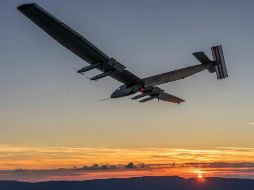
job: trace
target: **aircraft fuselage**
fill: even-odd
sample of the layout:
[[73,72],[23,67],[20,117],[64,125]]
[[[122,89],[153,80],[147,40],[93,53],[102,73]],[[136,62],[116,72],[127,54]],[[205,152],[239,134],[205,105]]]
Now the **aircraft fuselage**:
[[124,84],[125,85],[122,85],[111,94],[111,98],[116,98],[128,96],[134,94],[140,90],[141,88],[142,90],[143,84],[138,84],[130,86],[128,86]]

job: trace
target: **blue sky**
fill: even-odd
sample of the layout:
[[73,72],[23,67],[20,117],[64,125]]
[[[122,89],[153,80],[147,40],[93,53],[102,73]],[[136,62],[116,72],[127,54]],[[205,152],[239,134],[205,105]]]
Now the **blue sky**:
[[[168,93],[178,96],[187,101],[180,105],[154,101],[142,105],[126,98],[101,102],[97,100],[109,97],[112,92],[122,84],[108,77],[97,82],[92,82],[76,74],[71,68],[80,68],[88,64],[60,45],[16,10],[16,6],[29,1],[0,1],[0,21],[1,25],[0,40],[0,57],[1,61],[0,78],[0,144],[32,146],[66,146],[99,147],[188,147],[194,148],[203,147],[208,148],[220,146],[254,147],[253,125],[247,125],[254,122],[253,111],[254,78],[253,71],[254,28],[253,24],[254,10],[253,1],[200,1],[196,0],[188,1],[101,1],[95,0],[77,1],[34,1],[85,37],[108,55],[114,57],[123,64],[132,72],[142,78],[152,75],[196,64],[199,64],[192,55],[193,52],[203,50],[211,57],[210,47],[219,44],[223,46],[229,77],[222,81],[217,81],[216,76],[205,71],[183,80],[161,85]],[[92,77],[98,71],[93,71],[87,74]]]

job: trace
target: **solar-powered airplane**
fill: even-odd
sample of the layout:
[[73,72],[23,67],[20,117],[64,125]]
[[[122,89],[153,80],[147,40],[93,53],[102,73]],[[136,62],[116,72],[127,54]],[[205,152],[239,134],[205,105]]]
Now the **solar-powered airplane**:
[[204,52],[196,52],[192,54],[201,62],[201,64],[188,67],[145,78],[140,78],[126,69],[126,67],[113,58],[111,58],[105,54],[86,39],[36,4],[32,3],[33,4],[24,4],[17,7],[17,9],[30,19],[57,41],[85,61],[91,65],[77,70],[77,73],[83,74],[83,73],[93,69],[99,69],[102,73],[91,78],[91,80],[97,80],[109,76],[124,84],[112,93],[111,98],[115,98],[127,96],[140,92],[140,94],[133,97],[130,99],[136,100],[142,98],[139,102],[144,102],[156,99],[180,104],[185,100],[169,94],[157,86],[161,84],[182,79],[207,69],[211,73],[217,72],[217,79],[223,79],[228,77],[222,49],[222,46],[215,46],[211,48],[213,56],[213,60],[209,59]]

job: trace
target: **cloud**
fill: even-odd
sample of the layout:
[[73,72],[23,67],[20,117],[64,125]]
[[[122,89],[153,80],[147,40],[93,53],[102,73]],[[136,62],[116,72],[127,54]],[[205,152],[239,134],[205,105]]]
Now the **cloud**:
[[65,168],[49,169],[26,169],[4,170],[0,170],[0,180],[11,180],[24,181],[35,182],[55,180],[80,180],[95,179],[99,179],[117,177],[128,177],[141,176],[151,169],[144,164],[138,164],[130,162],[126,164],[114,164],[102,165],[96,164],[90,165],[86,165],[82,167]]
[[[214,176],[223,177],[254,178],[254,162],[243,162],[239,163],[223,162],[206,163],[202,162],[196,163],[187,163],[179,164],[175,163],[167,164],[135,164],[130,162],[129,164],[125,165],[102,165],[94,164],[90,166],[86,166],[79,168],[68,168],[33,170],[25,170],[21,169],[13,170],[0,170],[0,180],[10,180],[27,181],[34,182],[39,181],[62,180],[84,180],[93,179],[114,178],[118,178],[140,176],[169,176],[176,175],[187,178],[196,176],[196,171],[202,171],[205,177],[209,177]],[[130,166],[132,167],[125,167]]]
[[72,168],[74,169],[91,170],[111,170],[128,169],[143,169],[147,166],[146,165],[142,163],[140,164],[135,164],[132,162],[130,162],[125,165],[121,164],[105,164],[101,165],[97,164],[92,164],[94,165],[88,166],[86,165],[80,168]]
[[250,122],[252,123],[248,123],[248,125],[254,125],[254,122]]
[[[140,149],[136,148],[123,149],[115,148],[109,148],[61,147],[21,147],[4,145],[0,145],[0,169],[5,170],[12,170],[18,168],[31,169],[29,170],[64,168],[71,168],[74,166],[80,168],[84,166],[90,169],[98,169],[98,167],[102,167],[102,169],[107,169],[116,165],[123,165],[129,163],[130,161],[135,163],[158,164],[166,164],[174,162],[178,164],[194,162],[252,162],[254,158],[254,148],[236,147],[220,147],[209,149],[190,149],[168,148],[144,148]],[[98,164],[99,166],[93,166],[93,164]]]
[[237,161],[237,163],[231,162],[220,162],[208,163],[204,163],[200,162],[202,163],[188,163],[184,164],[184,166],[191,167],[208,168],[214,168],[218,169],[227,168],[234,168],[234,169],[238,168],[247,169],[245,168],[254,169],[254,163],[252,162],[242,162],[238,163]]

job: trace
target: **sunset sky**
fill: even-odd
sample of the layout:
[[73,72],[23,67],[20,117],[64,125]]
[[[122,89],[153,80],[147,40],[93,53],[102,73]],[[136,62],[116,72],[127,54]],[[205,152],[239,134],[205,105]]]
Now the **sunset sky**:
[[[187,100],[180,105],[163,102],[151,101],[144,104],[132,101],[129,97],[104,101],[98,101],[106,98],[122,84],[109,77],[94,83],[76,74],[72,68],[82,68],[87,64],[55,41],[17,10],[16,6],[32,1],[2,0],[0,4],[0,58],[1,62],[0,79],[0,179],[13,179],[35,181],[56,179],[75,180],[114,177],[124,177],[148,175],[178,175],[183,177],[214,176],[254,178],[254,84],[254,56],[253,52],[254,46],[254,2],[250,0],[239,1],[233,0],[227,1],[177,0],[173,1],[161,0],[157,1],[147,0],[110,0],[106,1],[98,0],[53,1],[47,0],[35,2],[82,35],[109,56],[115,58],[126,66],[128,70],[142,78],[172,70],[199,64],[191,54],[196,51],[204,51],[211,57],[210,46],[222,44],[229,77],[222,81],[217,80],[215,75],[205,71],[183,80],[161,85],[167,92]],[[105,169],[79,169],[85,166],[89,167],[95,164],[118,167]],[[134,161],[135,167],[130,169],[123,166]],[[91,71],[86,75],[93,76],[99,71]],[[30,170],[24,175],[23,170],[16,169]],[[139,167],[143,162],[145,167]]]

